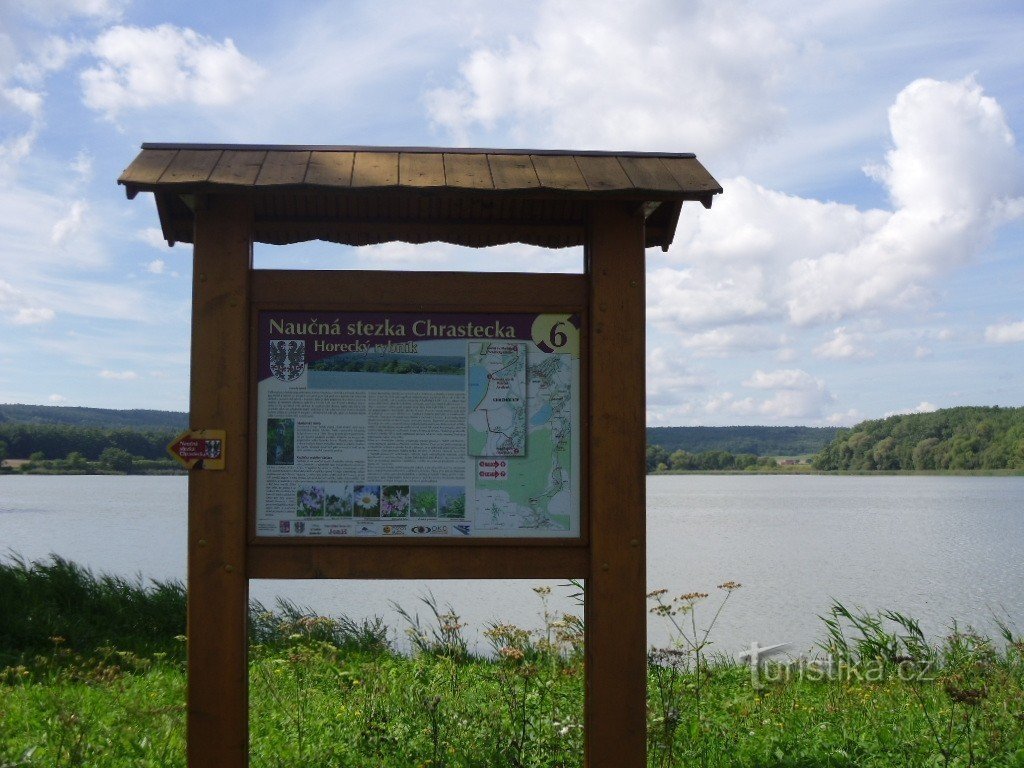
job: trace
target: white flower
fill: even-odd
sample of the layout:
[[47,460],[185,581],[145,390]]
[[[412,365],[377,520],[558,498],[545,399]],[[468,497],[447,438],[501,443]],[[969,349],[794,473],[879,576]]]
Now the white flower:
[[356,505],[364,509],[371,509],[376,506],[378,499],[376,495],[372,493],[366,492],[359,496],[356,501]]

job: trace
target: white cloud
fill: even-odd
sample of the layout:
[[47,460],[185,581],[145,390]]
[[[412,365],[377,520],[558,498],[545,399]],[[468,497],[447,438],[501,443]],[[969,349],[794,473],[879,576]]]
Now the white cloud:
[[793,297],[789,269],[799,257],[844,249],[864,238],[887,219],[888,214],[878,210],[863,212],[852,206],[807,199],[770,190],[747,179],[739,178],[724,182],[725,194],[717,198],[711,213],[684,206],[674,246],[668,254],[653,258],[667,265],[651,268],[648,279],[649,313],[650,319],[677,330],[729,324],[787,319],[787,302]]
[[9,315],[11,323],[15,325],[30,325],[48,322],[56,317],[54,311],[46,307],[37,305],[34,301],[25,296],[23,292],[4,280],[0,280],[0,312]]
[[[653,365],[649,358],[648,371],[649,392],[648,424],[677,424],[682,421],[701,424],[738,422],[799,423],[839,420],[844,422],[859,416],[855,411],[825,417],[826,408],[836,401],[823,381],[800,369],[783,369],[772,371],[757,370],[742,385],[760,394],[742,396],[727,390],[697,397],[680,389],[666,393],[663,383],[672,380],[673,370],[671,358],[653,356]],[[653,398],[649,386],[653,379]]]
[[0,309],[7,309],[13,306],[16,302],[20,302],[20,296],[18,291],[9,283],[0,278]]
[[51,241],[53,245],[59,247],[81,230],[88,207],[86,201],[78,200],[73,202],[67,215],[52,226],[51,233]]
[[843,412],[836,412],[829,415],[825,420],[829,425],[838,426],[851,426],[864,420],[864,416],[856,407]]
[[139,378],[138,374],[132,370],[116,371],[103,369],[98,375],[102,378],[110,380],[127,381],[135,380]]
[[797,420],[821,420],[824,409],[835,401],[835,397],[827,388],[825,382],[800,369],[782,369],[766,372],[759,369],[742,385],[751,389],[771,391],[771,395],[762,400],[747,398],[731,402],[729,407],[736,414],[737,405],[747,413],[756,413],[767,420],[777,422]]
[[818,381],[808,373],[800,369],[782,369],[766,372],[759,369],[749,378],[743,382],[744,386],[757,389],[803,389],[813,385]]
[[582,267],[581,248],[547,249],[518,243],[484,248],[470,248],[446,243],[412,244],[398,241],[353,248],[356,260],[369,269],[481,271],[537,272],[580,272]]
[[152,274],[165,274],[166,264],[162,259],[156,259],[147,263],[147,271]]
[[1015,206],[1007,202],[1019,192],[1022,164],[1000,106],[971,78],[958,82],[914,81],[901,92],[888,113],[894,148],[887,153],[885,166],[870,169],[871,175],[885,184],[896,207],[884,224],[862,240],[841,251],[803,257],[790,266],[792,293],[786,304],[792,321],[802,324],[840,318],[859,312],[883,308],[901,308],[923,296],[932,279],[970,261]]
[[12,87],[3,90],[3,95],[6,101],[13,107],[18,110],[35,119],[41,117],[43,104],[43,94],[35,91],[20,87]]
[[99,22],[112,22],[121,18],[130,0],[8,0],[13,7],[38,22],[48,25],[53,25],[75,18],[89,18]]
[[[973,260],[998,227],[1024,207],[1020,197],[1023,164],[1001,109],[972,78],[958,82],[914,81],[899,94],[888,115],[894,145],[883,166],[870,169],[873,177],[887,187],[894,204],[893,210],[860,210],[853,206],[786,195],[740,177],[722,182],[726,191],[710,213],[684,208],[674,247],[649,274],[650,318],[680,330],[734,323],[783,319],[797,326],[903,311],[929,301],[934,280]],[[820,349],[820,354],[842,353],[842,343]]]
[[938,410],[938,406],[927,401],[922,401],[916,406],[909,409],[887,412],[883,416],[883,418],[888,418],[895,415],[921,413],[930,413]]
[[646,356],[646,384],[647,422],[651,425],[675,425],[689,420],[697,413],[703,396],[696,396],[712,383],[710,375],[706,370],[694,370],[682,362],[674,345],[649,347]]
[[88,41],[75,37],[66,38],[54,35],[48,38],[40,44],[34,47],[32,59],[20,62],[14,69],[14,73],[17,79],[26,84],[37,87],[41,85],[49,74],[63,70],[72,59],[88,51],[89,45]]
[[134,322],[159,323],[170,317],[175,317],[183,311],[176,298],[157,295],[147,292],[140,287],[121,283],[113,283],[108,279],[90,279],[82,277],[59,278],[50,276],[46,280],[46,285],[35,289],[40,301],[61,307],[63,314],[83,317]]
[[865,334],[858,332],[850,331],[845,327],[839,327],[834,329],[832,338],[818,346],[814,350],[815,357],[838,360],[856,358],[860,359],[872,357],[874,353],[864,345],[866,338]]
[[57,405],[66,402],[67,398],[62,395],[54,393],[48,396],[48,402]]
[[766,284],[769,279],[762,268],[752,264],[745,268],[735,270],[698,266],[688,269],[665,267],[648,270],[646,279],[648,314],[649,319],[668,328],[698,328],[771,319],[778,314],[778,310],[766,298]]
[[691,420],[697,411],[696,405],[692,401],[668,406],[648,403],[646,414],[646,421],[648,426],[675,426]]
[[641,0],[629,3],[607,0],[589,2],[585,9],[567,0],[544,2],[529,33],[507,38],[503,45],[480,45],[460,65],[460,79],[455,85],[430,91],[426,99],[431,118],[461,143],[479,132],[501,129],[513,136],[539,136],[547,146],[657,148],[677,148],[681,139],[707,153],[727,149],[731,154],[772,133],[785,115],[774,96],[782,74],[788,67],[797,50],[776,25],[744,3],[707,0],[683,4],[670,0]]
[[164,238],[162,230],[156,227],[149,227],[139,231],[136,235],[138,239],[154,248],[164,251],[168,248],[167,242]]
[[748,416],[754,414],[757,409],[756,401],[750,397],[739,399],[731,392],[723,392],[708,399],[705,405],[705,411],[710,414],[718,414],[722,413],[734,416]]
[[20,132],[12,129],[10,137],[0,142],[0,179],[10,176],[17,165],[30,154],[43,125],[43,106],[44,98],[42,93],[19,87],[0,88],[0,109],[4,112],[12,111],[19,112],[29,119]]
[[238,51],[230,37],[219,43],[190,29],[165,24],[150,28],[116,26],[102,33],[93,44],[92,53],[98,60],[97,65],[82,72],[81,79],[85,104],[113,121],[124,110],[189,103],[207,107],[228,105],[252,94],[263,75],[262,69],[253,61]]
[[91,179],[93,170],[93,160],[92,155],[84,151],[80,151],[76,156],[70,167],[73,172],[84,182]]
[[700,378],[700,386],[686,387],[685,383],[673,385],[673,379],[693,377],[683,369],[677,373],[670,357],[649,356],[648,371],[648,424],[677,424],[683,421],[700,424],[730,422],[806,423],[825,421],[824,410],[836,400],[823,381],[800,369],[784,369],[766,372],[759,369],[742,385],[760,394],[741,396],[727,390],[707,395],[695,395],[694,390],[705,389],[714,382],[712,377],[706,374]]
[[869,174],[885,183],[897,209],[922,209],[935,212],[968,211],[984,214],[994,201],[1012,196],[1019,186],[1020,161],[1014,149],[1014,137],[1008,126],[1002,109],[994,99],[984,95],[982,88],[972,77],[958,82],[944,82],[928,79],[914,81],[902,91],[889,111],[889,120],[894,146],[886,155],[886,165],[867,168]]
[[916,359],[920,360],[927,359],[933,356],[933,350],[929,347],[922,345],[918,345],[915,349],[914,355]]
[[694,334],[679,336],[679,343],[682,347],[693,351],[697,357],[726,357],[742,351],[756,351],[776,349],[786,342],[784,337],[766,328],[755,326],[726,326]]
[[797,359],[798,355],[797,351],[795,349],[787,347],[779,350],[776,355],[776,360],[781,363],[791,362]]
[[53,320],[55,316],[55,312],[51,309],[43,307],[23,307],[17,311],[12,320],[13,324],[18,325],[31,325],[43,323]]
[[43,191],[39,185],[17,184],[5,185],[0,182],[0,241],[5,245],[0,250],[0,274],[17,275],[22,286],[53,276],[63,277],[72,271],[103,266],[109,263],[111,252],[100,240],[104,232],[97,227],[94,216],[86,215],[92,206],[82,200],[77,201]]
[[1024,342],[1024,321],[1018,321],[992,325],[985,328],[985,340],[990,343],[1001,344]]
[[355,252],[358,260],[369,266],[379,269],[451,269],[453,258],[451,252],[454,248],[446,244],[439,244],[435,247],[425,248],[421,245],[399,242],[392,242],[358,247]]
[[680,362],[677,352],[669,348],[661,347],[649,348],[646,357],[646,379],[648,404],[659,404],[678,403],[686,392],[705,388],[707,381],[706,374],[693,372]]

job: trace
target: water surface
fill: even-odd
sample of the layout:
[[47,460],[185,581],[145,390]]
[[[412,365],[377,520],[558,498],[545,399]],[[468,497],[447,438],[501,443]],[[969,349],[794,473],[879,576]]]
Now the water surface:
[[[992,614],[1008,616],[1024,631],[1024,477],[680,475],[648,478],[648,585],[677,593],[703,590],[712,596],[697,611],[699,625],[708,620],[722,594],[715,586],[731,579],[743,583],[724,610],[714,634],[720,650],[732,652],[751,643],[791,642],[795,651],[805,651],[823,634],[817,615],[827,611],[832,598],[871,609],[895,608],[920,618],[928,631],[941,634],[953,617],[989,630]],[[101,571],[160,579],[185,577],[187,482],[184,477],[0,476],[0,556],[9,551],[33,560],[55,553]],[[393,600],[412,610],[428,588],[455,608],[471,626],[470,635],[482,651],[487,646],[480,632],[493,620],[506,620],[538,627],[540,604],[531,587],[542,584],[553,585],[557,608],[577,611],[558,582],[500,581],[253,581],[252,596],[269,603],[279,594],[324,612],[361,616],[383,615],[399,634],[403,626],[390,606]],[[652,616],[650,642],[665,643],[666,628]]]

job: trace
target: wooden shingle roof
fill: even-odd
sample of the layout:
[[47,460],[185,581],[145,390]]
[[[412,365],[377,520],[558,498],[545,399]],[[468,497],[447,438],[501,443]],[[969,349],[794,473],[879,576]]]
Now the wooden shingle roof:
[[198,195],[227,193],[251,197],[255,216],[254,240],[279,244],[315,239],[358,245],[397,240],[413,242],[445,241],[474,247],[519,241],[552,248],[583,244],[589,204],[598,199],[618,199],[642,206],[647,218],[647,246],[670,246],[682,202],[699,200],[706,208],[722,189],[692,154],[530,150],[261,145],[147,144],[118,180],[131,199],[142,190],[155,193],[164,236],[168,242],[192,242],[193,213]]

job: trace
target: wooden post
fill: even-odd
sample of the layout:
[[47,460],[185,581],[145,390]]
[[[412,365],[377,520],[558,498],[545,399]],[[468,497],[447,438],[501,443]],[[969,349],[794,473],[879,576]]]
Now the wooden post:
[[226,430],[224,471],[193,470],[189,480],[188,581],[188,764],[190,768],[243,768],[248,765],[248,717],[247,620],[248,586],[245,558],[248,475],[249,287],[252,262],[252,213],[247,202],[238,199],[213,196],[199,203],[195,218],[190,427]]
[[589,530],[591,556],[585,606],[587,687],[586,704],[587,763],[590,768],[641,768],[646,765],[646,720],[645,395],[645,308],[644,219],[637,207],[615,202],[595,203],[590,216],[586,257],[590,282],[589,395],[590,399]]

